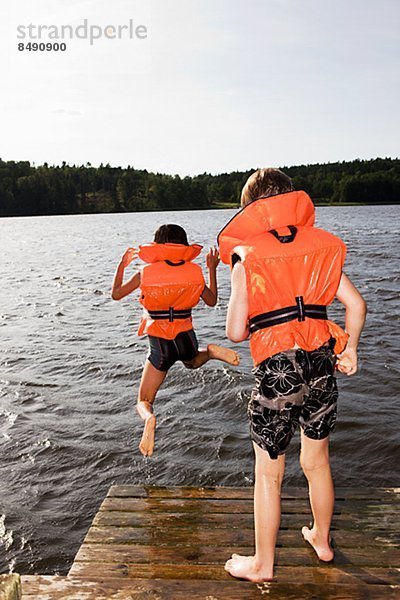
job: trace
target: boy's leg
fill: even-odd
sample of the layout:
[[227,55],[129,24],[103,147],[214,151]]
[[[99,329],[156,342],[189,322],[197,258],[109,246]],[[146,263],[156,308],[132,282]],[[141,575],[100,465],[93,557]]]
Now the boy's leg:
[[276,459],[271,459],[268,453],[253,442],[256,457],[255,472],[254,503],[255,535],[255,541],[256,551],[254,556],[247,557],[234,554],[231,559],[227,561],[225,568],[232,576],[256,582],[267,581],[273,579],[273,569],[276,539],[279,530],[281,509],[281,498],[280,494],[285,465],[285,456],[281,455]]
[[330,545],[330,538],[329,534],[334,505],[334,489],[329,458],[329,437],[319,440],[307,438],[302,430],[301,437],[301,448],[300,463],[304,473],[308,481],[310,502],[314,520],[312,530],[307,527],[303,527],[302,532],[304,539],[310,543],[317,554],[319,559],[323,561],[330,561],[334,558],[334,553]]
[[137,411],[145,423],[143,432],[139,448],[141,452],[144,456],[149,456],[153,455],[156,422],[156,418],[153,412],[153,402],[157,392],[166,377],[168,371],[161,371],[157,369],[146,359],[139,388],[139,393],[137,405]]
[[178,357],[188,369],[197,369],[203,365],[211,359],[220,360],[229,364],[238,365],[240,361],[238,354],[233,350],[213,344],[209,344],[206,349],[199,350],[196,336],[194,330],[190,330],[179,334],[178,334],[174,341],[175,346],[178,351]]
[[187,368],[197,369],[203,365],[210,360],[219,360],[235,366],[239,365],[240,359],[238,354],[234,350],[213,344],[209,344],[205,350],[199,350],[195,358],[190,361],[185,361],[184,363]]

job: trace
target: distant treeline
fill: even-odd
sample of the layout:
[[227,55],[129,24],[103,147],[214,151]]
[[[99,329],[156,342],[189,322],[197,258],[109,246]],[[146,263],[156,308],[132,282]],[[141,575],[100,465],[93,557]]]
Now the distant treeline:
[[[229,203],[238,204],[242,186],[252,171],[212,175],[206,173],[190,177],[182,177],[149,172],[131,167],[124,168],[101,164],[98,168],[88,164],[84,166],[71,166],[65,163],[60,166],[35,166],[26,161],[4,161],[0,160],[0,216],[10,216],[139,211],[214,208]],[[316,203],[358,203],[383,204],[400,202],[400,159],[379,158],[371,160],[357,160],[345,162],[287,167],[281,167],[293,179],[295,187],[307,191]]]

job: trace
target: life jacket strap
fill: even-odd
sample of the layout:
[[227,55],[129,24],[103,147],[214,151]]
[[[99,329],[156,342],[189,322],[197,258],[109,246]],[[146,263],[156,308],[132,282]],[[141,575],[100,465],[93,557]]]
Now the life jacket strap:
[[283,308],[263,313],[254,317],[249,320],[249,329],[250,333],[269,327],[283,323],[292,321],[297,319],[300,323],[307,318],[328,320],[326,305],[310,304],[304,304],[303,296],[296,296],[296,305]]
[[186,309],[178,310],[171,307],[166,310],[149,310],[147,311],[150,317],[154,320],[168,320],[169,322],[173,322],[178,319],[184,319],[191,318],[192,313],[192,309]]
[[185,260],[181,260],[176,262],[174,262],[170,260],[165,260],[165,261],[168,265],[173,267],[180,266],[181,266],[185,264]]
[[279,232],[275,229],[270,230],[268,233],[272,234],[279,242],[284,244],[293,242],[296,236],[297,232],[297,228],[292,225],[287,226],[288,230],[289,228],[290,234],[284,235],[279,234]]

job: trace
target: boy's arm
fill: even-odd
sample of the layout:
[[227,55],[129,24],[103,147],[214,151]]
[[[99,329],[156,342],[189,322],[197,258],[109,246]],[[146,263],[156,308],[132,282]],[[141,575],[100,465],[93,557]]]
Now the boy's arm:
[[226,336],[233,342],[240,342],[248,338],[249,334],[248,323],[248,300],[245,269],[241,263],[237,262],[233,268],[231,276],[231,294],[228,306],[226,325]]
[[138,255],[137,251],[133,248],[128,248],[122,257],[115,274],[112,286],[111,295],[114,300],[120,300],[136,289],[140,286],[140,272],[136,272],[124,285],[123,278],[125,269]]
[[348,375],[353,375],[357,370],[357,349],[361,333],[364,326],[367,310],[367,306],[365,301],[357,289],[348,277],[343,272],[342,275],[336,297],[345,307],[346,311],[345,320],[345,327],[346,331],[349,335],[348,343],[345,349],[338,357],[337,367],[339,371]]
[[218,250],[214,247],[209,250],[206,256],[206,263],[208,271],[208,285],[206,285],[202,293],[201,297],[205,303],[209,306],[215,306],[217,302],[218,298],[217,280],[216,271],[220,260]]

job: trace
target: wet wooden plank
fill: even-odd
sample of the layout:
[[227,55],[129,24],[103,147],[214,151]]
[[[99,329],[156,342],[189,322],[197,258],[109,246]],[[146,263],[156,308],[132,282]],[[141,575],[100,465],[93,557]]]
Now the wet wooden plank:
[[[253,500],[235,499],[228,500],[220,499],[215,500],[199,499],[127,498],[106,497],[99,510],[113,511],[111,510],[138,512],[138,511],[167,512],[214,513],[226,513],[231,514],[242,513],[253,513]],[[400,519],[400,503],[384,503],[380,501],[357,501],[352,502],[344,501],[335,501],[334,514],[341,514],[350,512],[358,512],[369,513],[377,516],[382,515]],[[282,514],[310,514],[310,506],[308,500],[282,500]]]
[[[109,491],[106,497],[126,497],[173,498],[203,498],[226,499],[251,499],[253,495],[253,486],[248,486],[239,487],[217,486],[213,487],[173,486],[166,487],[148,486],[118,485],[113,485]],[[335,488],[335,496],[337,500],[364,499],[378,500],[382,499],[386,502],[392,499],[398,501],[400,497],[400,488]],[[282,488],[282,499],[295,499],[299,498],[308,499],[308,491],[306,486],[295,488]]]
[[227,581],[150,580],[142,580],[133,586],[131,581],[114,579],[92,581],[73,577],[55,577],[31,576],[23,578],[23,599],[41,598],[48,597],[54,600],[63,599],[108,600],[116,599],[147,600],[152,599],[157,600],[252,600],[262,598],[268,593],[268,598],[276,599],[295,600],[315,598],[324,598],[354,600],[397,599],[400,588],[379,585],[369,586],[364,584],[352,585],[345,585],[326,584],[322,590],[320,584],[294,584],[276,583],[252,584],[247,582]]
[[[177,563],[177,569],[179,564],[223,564],[232,553],[246,554],[248,547],[220,547],[193,545],[193,547],[132,545],[106,544],[83,544],[75,558],[75,562],[83,561],[88,562],[104,562],[167,563]],[[350,548],[336,549],[335,556],[335,565],[341,565],[352,564],[356,566],[387,567],[398,567],[400,563],[400,551],[396,548],[380,548],[378,553],[375,547],[365,547],[361,548]],[[311,547],[295,548],[286,547],[276,549],[276,564],[288,566],[317,566],[319,562]]]
[[[237,528],[215,529],[203,529],[192,525],[182,528],[161,527],[157,526],[147,528],[124,526],[115,527],[109,526],[102,527],[92,526],[85,538],[84,543],[98,543],[109,544],[118,543],[169,546],[167,545],[191,546],[199,544],[213,546],[226,546],[237,545],[253,547],[254,533],[252,529]],[[395,545],[400,543],[400,532],[385,533],[385,535],[362,531],[349,531],[337,530],[333,536],[333,543],[340,547],[355,547],[365,545],[379,547],[383,544]],[[293,546],[303,547],[305,542],[300,534],[300,530],[280,530],[277,543],[278,546]]]
[[20,600],[21,596],[21,585],[20,576],[17,574],[0,574],[0,600]]
[[[206,529],[221,527],[222,528],[253,528],[253,513],[236,514],[220,513],[202,513],[198,514],[173,512],[156,513],[149,511],[99,511],[95,517],[93,524],[97,526],[109,526],[162,527],[181,527],[196,526]],[[400,531],[400,519],[394,518],[390,515],[377,517],[369,515],[354,513],[334,515],[332,530],[343,528],[347,529],[360,529],[381,532],[389,531],[396,532]],[[307,514],[282,514],[281,529],[297,529],[309,524],[312,518],[311,511]]]
[[[232,580],[223,569],[224,562],[234,552],[249,554],[253,549],[253,515],[252,488],[189,488],[138,486],[113,486],[100,508],[70,571],[70,576],[94,581],[99,573],[108,580],[131,582],[130,596],[125,596],[125,588],[112,593],[101,588],[93,598],[120,598],[196,599],[213,600],[258,598],[267,594],[269,598],[346,599],[399,598],[400,551],[398,547],[400,536],[400,498],[398,488],[380,489],[337,490],[333,523],[333,537],[335,548],[335,561],[327,566],[319,562],[314,552],[302,539],[300,529],[312,519],[306,489],[292,488],[283,493],[281,526],[276,554],[275,581],[265,587]],[[92,598],[86,590],[84,598]]]
[[[372,585],[400,585],[400,572],[397,568],[355,567],[349,564],[344,567],[326,566],[307,567],[295,566],[279,566],[275,569],[275,580],[284,583],[318,583],[322,585],[328,583],[340,584],[361,582]],[[175,564],[114,563],[113,563],[101,563],[101,576],[106,578],[113,577],[135,579],[160,579],[223,580],[231,580],[229,574],[224,570],[223,565],[204,565],[180,564],[178,570]],[[83,562],[76,562],[71,569],[70,575],[91,578],[96,578],[99,573],[99,567],[97,563]]]

